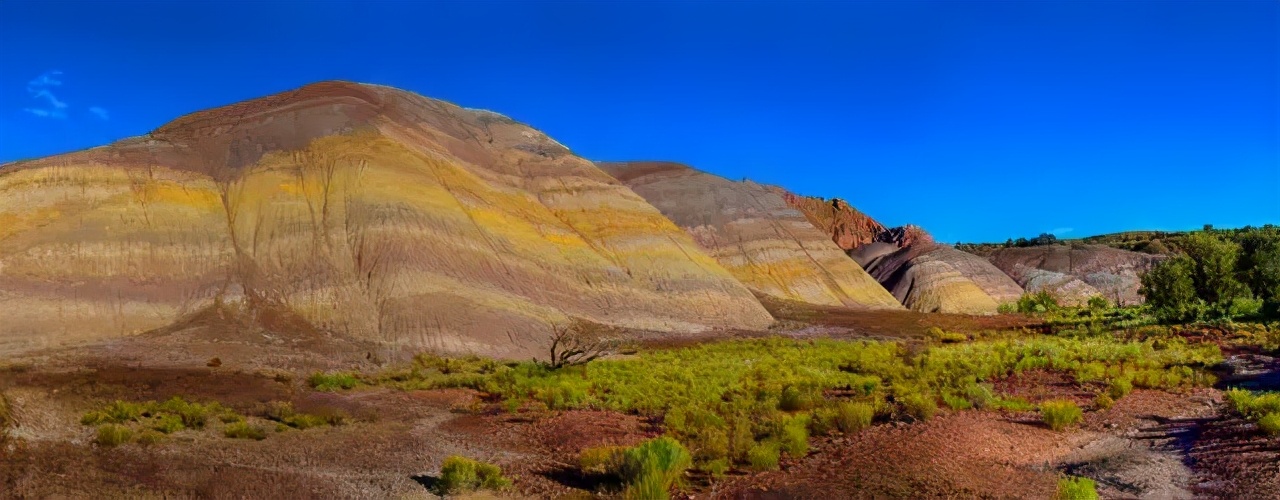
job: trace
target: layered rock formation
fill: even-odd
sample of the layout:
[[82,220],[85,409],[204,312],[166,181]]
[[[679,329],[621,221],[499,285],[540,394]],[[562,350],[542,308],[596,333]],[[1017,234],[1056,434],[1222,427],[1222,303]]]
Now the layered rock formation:
[[847,251],[875,241],[876,236],[886,231],[886,227],[872,218],[858,211],[846,202],[835,198],[828,200],[820,198],[794,195],[783,191],[782,196],[788,205],[800,211],[811,224],[830,237],[839,247]]
[[698,171],[680,164],[664,162],[598,163],[604,170],[625,184],[685,230],[711,255],[740,281],[756,291],[776,297],[818,304],[897,309],[902,306],[830,240],[827,234],[814,228],[800,212],[790,207],[781,195],[768,187],[748,181],[736,182]]
[[593,165],[541,133],[495,113],[467,109],[387,87],[329,82],[182,117],[146,136],[80,152],[0,167],[0,311],[0,345],[30,347],[127,335],[169,324],[200,310],[254,316],[258,322],[298,319],[325,330],[421,349],[519,356],[542,350],[548,323],[576,317],[634,328],[684,332],[713,328],[763,328],[773,320],[745,286],[654,207]]
[[1027,247],[1002,248],[992,251],[987,257],[992,263],[1011,276],[1029,291],[1048,290],[1056,294],[1063,303],[1073,305],[1084,304],[1091,296],[1100,295],[1113,303],[1128,304],[1140,304],[1145,299],[1137,292],[1141,285],[1140,276],[1161,260],[1162,256],[1123,250],[1100,245],[1050,245]]
[[788,204],[804,213],[813,226],[827,234],[902,304],[915,311],[972,314],[994,314],[1000,304],[1015,301],[1022,293],[1022,288],[1003,272],[984,259],[934,242],[929,234],[917,226],[888,228],[839,199],[828,200],[798,196],[787,193],[784,197]]

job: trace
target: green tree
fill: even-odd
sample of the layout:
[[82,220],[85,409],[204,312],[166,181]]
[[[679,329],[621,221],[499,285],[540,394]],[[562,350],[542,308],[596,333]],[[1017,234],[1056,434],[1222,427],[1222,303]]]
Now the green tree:
[[1222,317],[1230,316],[1234,310],[1238,301],[1244,301],[1252,299],[1250,289],[1237,279],[1237,263],[1240,256],[1241,246],[1235,242],[1225,240],[1211,233],[1202,231],[1189,234],[1182,242],[1182,248],[1193,264],[1192,278],[1197,296],[1207,304],[1213,314]]
[[1240,279],[1249,286],[1254,296],[1264,301],[1267,311],[1272,314],[1280,313],[1280,232],[1254,228],[1247,228],[1237,237],[1242,249],[1237,268]]
[[1195,262],[1184,254],[1166,260],[1159,263],[1142,276],[1140,292],[1145,298],[1157,318],[1166,322],[1185,322],[1197,320],[1203,315],[1204,305],[1197,295],[1193,277]]

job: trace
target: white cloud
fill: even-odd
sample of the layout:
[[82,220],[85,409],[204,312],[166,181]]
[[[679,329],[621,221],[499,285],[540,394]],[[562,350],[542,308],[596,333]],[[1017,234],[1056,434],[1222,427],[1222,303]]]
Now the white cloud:
[[88,110],[99,118],[103,120],[109,120],[109,114],[107,110],[103,108],[96,106],[91,106]]
[[28,82],[26,90],[33,99],[46,101],[46,105],[38,108],[23,108],[27,112],[38,117],[60,119],[66,118],[67,103],[57,98],[48,88],[62,86],[62,81],[58,78],[63,72],[54,70],[47,72]]

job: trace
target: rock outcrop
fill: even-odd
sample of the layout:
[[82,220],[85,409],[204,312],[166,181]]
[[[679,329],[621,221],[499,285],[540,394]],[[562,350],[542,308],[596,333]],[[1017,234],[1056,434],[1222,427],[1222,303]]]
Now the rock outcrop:
[[544,134],[495,113],[467,109],[393,88],[327,81],[284,93],[184,116],[146,136],[80,152],[0,166],[0,311],[0,345],[34,347],[128,335],[166,325],[201,311],[255,316],[259,321],[293,317],[324,330],[417,349],[522,357],[543,350],[548,324],[576,318],[640,329],[687,333],[712,328],[763,328],[773,321],[752,293],[683,231],[637,194]]
[[1029,291],[1048,290],[1056,294],[1064,304],[1075,305],[1084,304],[1091,296],[1100,295],[1114,303],[1129,305],[1142,303],[1144,299],[1138,292],[1141,284],[1140,276],[1165,257],[1155,255],[1113,248],[1101,245],[1056,244],[1041,246],[1002,248],[992,251],[987,257],[994,265],[1007,273]]
[[934,242],[931,236],[920,227],[911,225],[893,228],[888,228],[839,199],[828,200],[783,193],[788,204],[802,212],[812,225],[829,236],[832,241],[842,248],[902,304],[915,311],[972,314],[995,314],[999,304],[1015,301],[1022,293],[1022,288],[1003,272],[984,259]]
[[694,237],[695,241],[743,283],[754,290],[771,296],[816,304],[886,309],[902,308],[897,301],[829,239],[827,234],[814,228],[802,213],[790,207],[780,194],[766,186],[747,181],[737,182],[695,170],[684,165],[666,162],[620,162],[597,164],[604,170],[625,184]]

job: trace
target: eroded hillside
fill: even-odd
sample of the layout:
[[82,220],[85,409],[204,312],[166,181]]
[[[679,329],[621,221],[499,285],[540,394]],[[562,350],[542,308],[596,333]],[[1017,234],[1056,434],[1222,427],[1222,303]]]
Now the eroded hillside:
[[466,109],[392,88],[328,81],[284,93],[185,116],[145,136],[86,151],[3,166],[0,177],[0,305],[10,313],[0,327],[0,347],[24,349],[129,335],[166,325],[201,310],[251,317],[258,323],[297,321],[364,339],[455,352],[520,355],[541,347],[548,324],[574,317],[639,329],[690,332],[713,328],[765,328],[773,319],[742,284],[645,200],[544,134],[497,114]]

